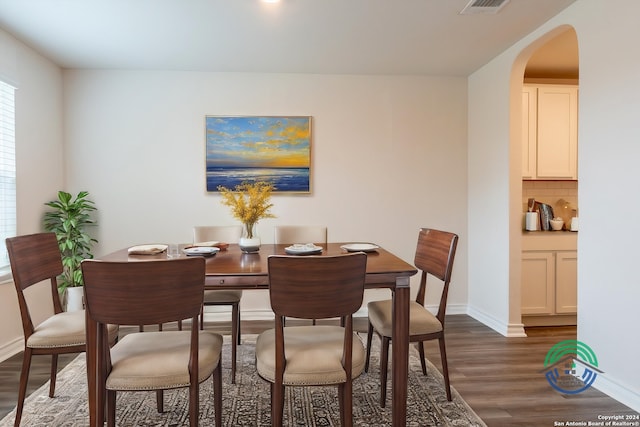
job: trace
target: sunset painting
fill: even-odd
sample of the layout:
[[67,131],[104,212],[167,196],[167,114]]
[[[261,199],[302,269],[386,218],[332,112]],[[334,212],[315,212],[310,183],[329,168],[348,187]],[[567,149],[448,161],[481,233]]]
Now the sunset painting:
[[311,136],[311,116],[206,116],[206,176],[207,192],[218,192],[218,186],[233,188],[242,182],[267,181],[274,183],[276,192],[310,192]]

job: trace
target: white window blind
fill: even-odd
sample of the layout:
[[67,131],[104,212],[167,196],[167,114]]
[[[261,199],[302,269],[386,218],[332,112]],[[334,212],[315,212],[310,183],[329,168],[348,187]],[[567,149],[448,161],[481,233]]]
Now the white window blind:
[[6,249],[5,239],[16,235],[16,178],[15,155],[15,88],[5,83],[0,80],[0,246],[0,277],[9,271],[9,261]]

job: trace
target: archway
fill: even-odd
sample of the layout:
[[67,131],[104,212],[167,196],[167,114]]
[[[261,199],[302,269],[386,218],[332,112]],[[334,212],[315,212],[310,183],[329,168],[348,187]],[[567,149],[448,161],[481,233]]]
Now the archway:
[[[509,300],[509,325],[521,325],[520,329],[509,331],[514,335],[525,335],[521,309],[522,293],[522,251],[523,215],[526,199],[523,206],[522,152],[522,124],[523,110],[522,103],[523,83],[528,82],[540,82],[556,84],[577,84],[577,39],[575,31],[571,26],[565,25],[551,31],[532,43],[519,54],[512,67],[510,82],[510,175],[509,179],[510,195],[510,266],[509,281],[510,285]],[[575,60],[567,61],[575,52]],[[577,206],[577,188],[575,194]],[[567,48],[575,51],[567,52]]]

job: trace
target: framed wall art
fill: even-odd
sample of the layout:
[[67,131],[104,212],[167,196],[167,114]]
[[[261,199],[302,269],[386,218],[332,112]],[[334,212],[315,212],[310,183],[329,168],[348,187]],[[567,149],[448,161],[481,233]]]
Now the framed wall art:
[[274,184],[276,192],[310,193],[311,161],[311,116],[206,116],[206,186],[208,192],[217,192],[219,185],[230,189],[243,182],[268,181]]

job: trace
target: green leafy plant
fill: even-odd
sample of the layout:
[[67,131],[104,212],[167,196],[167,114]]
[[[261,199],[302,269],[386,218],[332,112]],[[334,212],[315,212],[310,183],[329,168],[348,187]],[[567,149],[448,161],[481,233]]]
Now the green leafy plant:
[[222,196],[221,204],[231,207],[232,215],[242,223],[245,229],[246,237],[253,238],[253,227],[261,218],[274,218],[275,216],[269,210],[274,205],[270,203],[271,194],[276,187],[271,183],[264,181],[257,181],[255,182],[244,182],[235,186],[234,191],[219,185],[218,190]]
[[44,218],[44,227],[46,231],[55,232],[61,253],[64,270],[58,281],[58,286],[61,292],[68,287],[83,286],[82,272],[80,266],[83,259],[93,258],[91,247],[98,241],[85,232],[87,227],[96,223],[91,217],[91,212],[96,210],[94,202],[87,199],[88,192],[82,191],[74,198],[68,192],[58,191],[58,200],[45,203],[45,205],[54,209],[45,213]]

